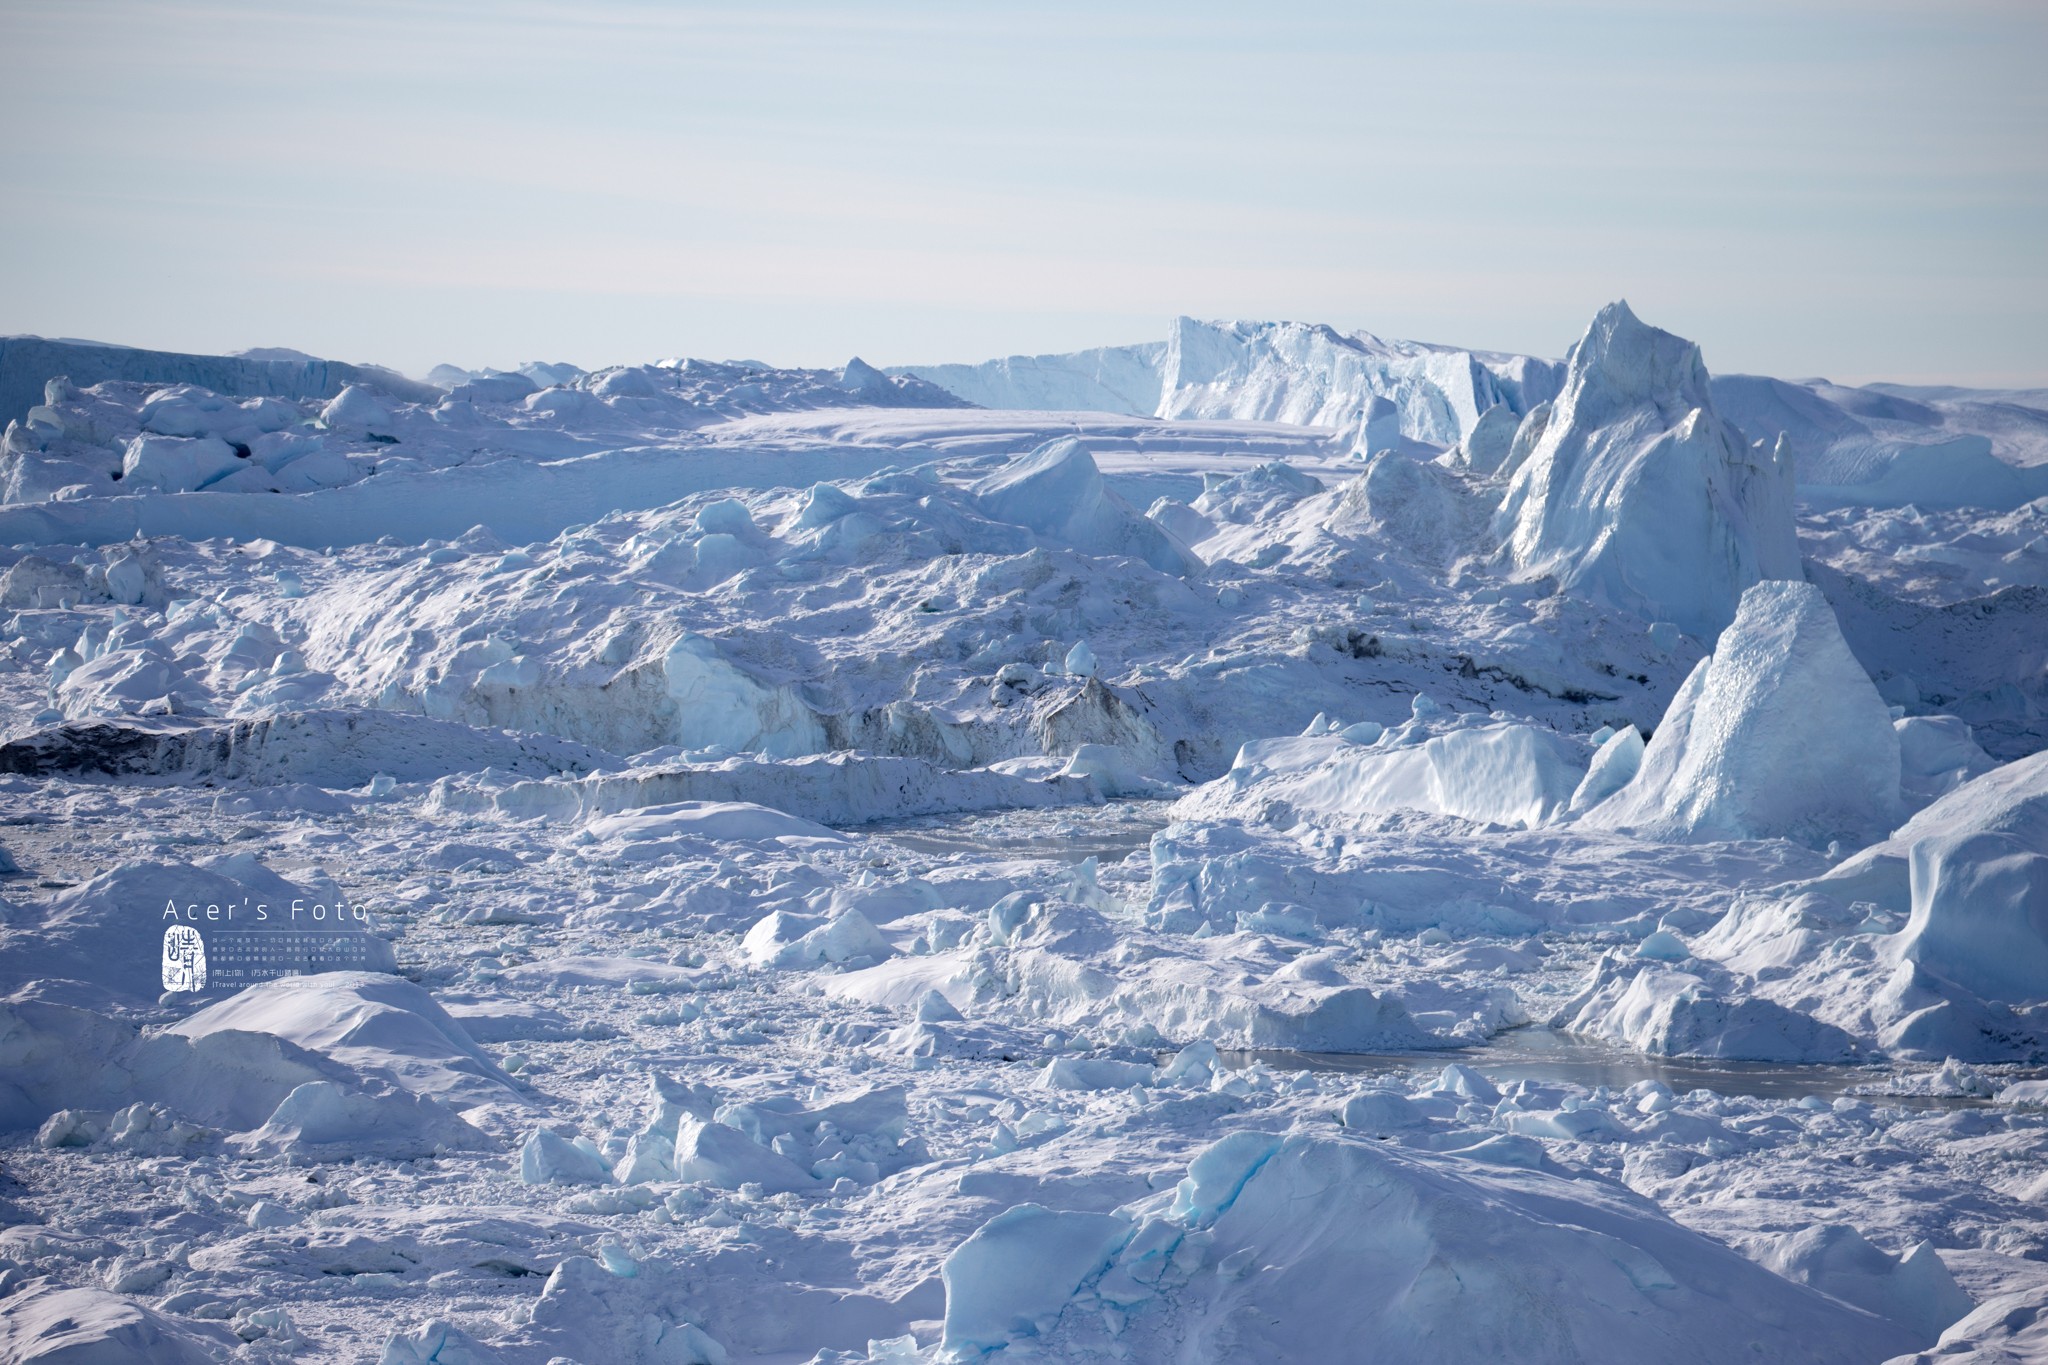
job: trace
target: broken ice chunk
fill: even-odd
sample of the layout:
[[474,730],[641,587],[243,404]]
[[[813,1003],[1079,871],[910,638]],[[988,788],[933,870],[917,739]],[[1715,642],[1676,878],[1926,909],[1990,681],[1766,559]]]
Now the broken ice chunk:
[[566,1139],[546,1128],[537,1128],[528,1138],[522,1148],[520,1159],[520,1180],[526,1184],[610,1184],[612,1179],[611,1169],[598,1149],[586,1139]]

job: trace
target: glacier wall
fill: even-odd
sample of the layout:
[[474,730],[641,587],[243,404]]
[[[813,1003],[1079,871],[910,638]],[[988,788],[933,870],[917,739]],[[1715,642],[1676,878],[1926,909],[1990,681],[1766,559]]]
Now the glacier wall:
[[81,387],[108,381],[198,385],[217,393],[244,398],[269,397],[301,400],[336,396],[346,385],[363,384],[407,401],[432,402],[439,398],[440,390],[381,368],[324,360],[272,360],[176,353],[29,336],[0,337],[0,425],[24,418],[30,408],[44,402],[44,384],[53,377],[66,376]]
[[891,373],[916,375],[983,407],[1030,410],[1088,410],[1164,418],[1272,421],[1355,430],[1375,397],[1394,404],[1403,436],[1448,446],[1464,438],[1488,409],[1501,404],[1517,416],[1557,393],[1563,367],[1542,360],[1381,338],[1362,332],[1347,335],[1325,325],[1290,322],[1203,321],[1181,316],[1171,323],[1166,341],[1056,355],[1018,356],[977,364],[900,367]]

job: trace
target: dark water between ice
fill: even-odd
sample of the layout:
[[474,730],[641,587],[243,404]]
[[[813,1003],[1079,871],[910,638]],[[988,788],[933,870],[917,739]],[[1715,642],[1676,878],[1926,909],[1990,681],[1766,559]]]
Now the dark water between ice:
[[1100,806],[951,814],[863,825],[860,832],[883,838],[913,852],[939,856],[969,854],[990,859],[1045,859],[1078,864],[1091,856],[1109,864],[1148,847],[1153,834],[1169,823],[1166,813],[1172,803],[1165,800],[1120,800]]
[[[1474,1068],[1498,1086],[1525,1079],[1541,1083],[1566,1083],[1619,1090],[1642,1081],[1659,1080],[1681,1095],[1697,1088],[1722,1094],[1793,1100],[1811,1096],[1829,1100],[1846,1094],[1878,1106],[1933,1109],[1983,1106],[1991,1102],[1983,1097],[1853,1093],[1865,1089],[1880,1089],[1903,1068],[1887,1065],[1804,1064],[1665,1058],[1642,1055],[1596,1040],[1551,1029],[1533,1027],[1506,1031],[1478,1047],[1382,1054],[1352,1054],[1257,1051],[1226,1054],[1232,1064],[1263,1063],[1273,1069],[1391,1075],[1437,1069],[1454,1061]],[[2043,1068],[1998,1069],[1995,1085],[2048,1074]]]
[[[1678,1094],[1705,1088],[1720,1094],[1791,1100],[1813,1096],[1828,1100],[1864,1089],[1879,1090],[1901,1070],[1932,1071],[1931,1067],[1903,1068],[1886,1065],[1800,1064],[1660,1058],[1635,1053],[1602,1041],[1547,1028],[1531,1027],[1507,1031],[1478,1047],[1382,1054],[1299,1053],[1282,1051],[1225,1053],[1225,1061],[1237,1067],[1261,1061],[1273,1069],[1393,1075],[1436,1069],[1455,1061],[1473,1067],[1498,1085],[1523,1080],[1622,1089],[1644,1080],[1660,1080]],[[949,814],[865,825],[860,830],[917,853],[935,856],[971,855],[988,859],[1042,859],[1078,863],[1092,856],[1108,864],[1147,847],[1153,834],[1168,825],[1169,800],[1122,800],[1100,806]],[[1917,1109],[1976,1107],[1990,1103],[1985,1097],[1868,1094],[1854,1096],[1870,1103]],[[1999,1069],[1995,1084],[2048,1075],[2048,1068]]]

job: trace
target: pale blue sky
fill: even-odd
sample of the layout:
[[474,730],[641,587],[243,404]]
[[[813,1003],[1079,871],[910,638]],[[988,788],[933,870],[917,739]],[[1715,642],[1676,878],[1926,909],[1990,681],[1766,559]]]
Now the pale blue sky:
[[1156,338],[1171,315],[1302,319],[1495,349],[1559,354],[1603,301],[1626,296],[1644,318],[1698,339],[1716,371],[2048,386],[2048,3],[1777,0],[1106,5],[541,3],[139,3],[132,0],[0,0],[0,328],[201,351],[274,344],[410,369],[559,358],[588,366],[685,354],[819,364],[956,360]]

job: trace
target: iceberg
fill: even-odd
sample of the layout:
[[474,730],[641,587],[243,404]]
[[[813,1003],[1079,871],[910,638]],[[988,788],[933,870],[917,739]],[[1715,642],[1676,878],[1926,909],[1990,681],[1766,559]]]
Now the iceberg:
[[1182,575],[1198,573],[1202,566],[1199,558],[1159,525],[1145,518],[1107,486],[1092,455],[1075,439],[1049,442],[977,483],[972,490],[983,511],[994,520],[1026,527],[1040,534],[1098,554],[1128,554],[1143,560],[1161,572]]
[[[2048,1058],[2048,910],[2043,909],[2048,511],[2010,501],[2048,450],[2045,396],[1721,383],[1687,344],[1609,309],[1564,365],[1289,323],[1175,323],[1170,342],[946,371],[981,407],[865,362],[807,371],[742,360],[436,372],[446,396],[331,372],[318,392],[248,393],[238,365],[318,366],[286,353],[43,389],[1,442],[0,681],[0,1127],[0,1356],[283,1359],[908,1365],[1004,1360],[1846,1360],[2023,1345],[2041,1255],[2046,1082],[1987,1066]],[[342,963],[288,934],[250,933],[274,980],[233,976],[204,936],[292,902],[366,907]],[[1793,545],[1790,459],[1808,488]]]
[[1667,709],[1629,782],[1582,817],[1592,827],[1631,829],[1648,837],[1678,840],[1788,838],[1819,847],[1842,838],[1859,844],[1888,831],[1901,813],[1901,745],[1884,701],[1847,646],[1825,597],[1810,583],[1777,581],[1757,584],[1743,594],[1738,612],[1710,657],[1700,662]]
[[1322,1358],[1337,1341],[1348,1354],[1410,1362],[1644,1360],[1710,1363],[1748,1356],[1811,1363],[1873,1360],[1914,1343],[1911,1330],[1772,1273],[1628,1195],[1550,1174],[1407,1150],[1359,1137],[1241,1131],[1203,1150],[1176,1188],[1107,1214],[1016,1206],[984,1225],[947,1258],[944,1351],[955,1361],[985,1360],[1014,1345],[1070,1360],[1112,1350],[1125,1358],[1162,1359],[1194,1342],[1205,1359],[1305,1360]]
[[[1550,361],[1415,342],[1386,340],[1367,332],[1345,334],[1327,326],[1295,322],[1203,321],[1180,316],[1171,323],[1166,341],[1056,355],[1013,357],[977,365],[921,365],[902,369],[984,407],[1107,412],[1168,418],[1288,422],[1355,432],[1368,454],[1397,443],[1402,434],[1438,444],[1452,444],[1475,429],[1482,414],[1499,404],[1518,414],[1555,394],[1561,370]],[[1364,423],[1375,418],[1382,423],[1369,437]]]
[[1569,356],[1564,384],[1541,429],[1513,472],[1495,522],[1507,564],[1524,578],[1553,577],[1562,590],[1592,597],[1711,640],[1733,617],[1741,593],[1761,580],[1798,578],[1800,558],[1793,527],[1793,469],[1788,455],[1762,453],[1717,414],[1698,346],[1640,322],[1623,302],[1604,307]]
[[1259,740],[1243,746],[1229,773],[1182,799],[1177,810],[1191,816],[1242,815],[1260,809],[1336,817],[1408,808],[1467,820],[1529,829],[1551,822],[1567,810],[1585,778],[1587,757],[1576,742],[1540,727],[1516,723],[1473,723],[1431,734],[1418,722],[1368,743],[1354,743],[1341,734]]

